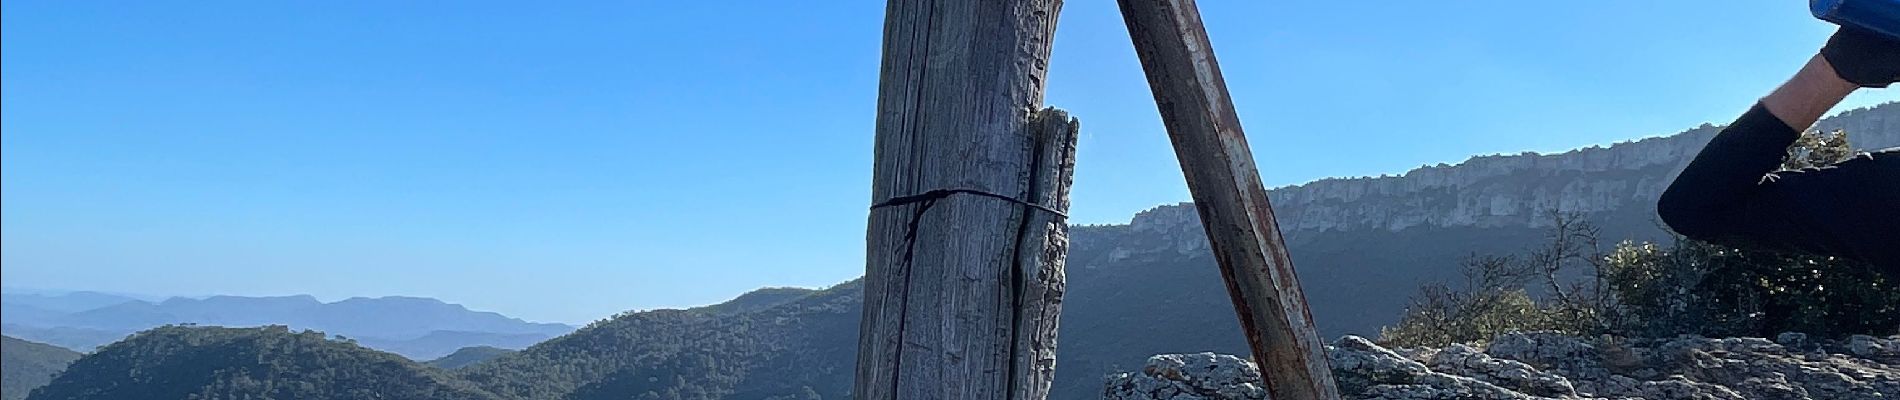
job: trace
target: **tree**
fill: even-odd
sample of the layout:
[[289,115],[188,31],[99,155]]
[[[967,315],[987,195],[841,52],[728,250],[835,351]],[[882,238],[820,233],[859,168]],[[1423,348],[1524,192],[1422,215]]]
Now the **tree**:
[[[1462,265],[1463,281],[1456,287],[1443,283],[1433,283],[1422,286],[1398,324],[1381,329],[1381,340],[1389,344],[1403,346],[1440,346],[1451,343],[1484,341],[1504,332],[1538,330],[1584,333],[1603,331],[1617,317],[1613,293],[1604,290],[1603,269],[1607,267],[1597,245],[1597,229],[1573,214],[1553,214],[1554,223],[1546,245],[1528,251],[1525,255],[1473,256]],[[1566,278],[1577,271],[1583,272],[1584,279]]]
[[1856,334],[1890,334],[1900,331],[1900,290],[1895,290],[1893,277],[1882,274],[1868,265],[1830,257],[1735,248],[1678,238],[1670,247],[1648,243],[1624,242],[1611,253],[1607,278],[1619,299],[1619,307],[1632,318],[1614,330],[1621,334],[1635,336],[1664,336],[1687,333],[1709,336],[1771,336],[1783,332],[1801,332],[1829,337]]

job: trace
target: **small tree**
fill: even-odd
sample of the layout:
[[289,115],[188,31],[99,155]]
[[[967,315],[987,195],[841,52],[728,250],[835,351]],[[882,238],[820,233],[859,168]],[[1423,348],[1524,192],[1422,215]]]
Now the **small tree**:
[[[1402,346],[1437,346],[1450,343],[1488,340],[1498,334],[1512,331],[1545,330],[1578,333],[1603,331],[1611,309],[1612,298],[1600,289],[1603,285],[1596,272],[1604,267],[1597,249],[1597,229],[1571,214],[1553,214],[1554,225],[1546,245],[1533,249],[1523,256],[1475,256],[1462,263],[1462,283],[1457,288],[1440,282],[1422,286],[1399,323],[1381,330],[1381,342]],[[1579,272],[1588,275],[1588,279],[1568,278]]]

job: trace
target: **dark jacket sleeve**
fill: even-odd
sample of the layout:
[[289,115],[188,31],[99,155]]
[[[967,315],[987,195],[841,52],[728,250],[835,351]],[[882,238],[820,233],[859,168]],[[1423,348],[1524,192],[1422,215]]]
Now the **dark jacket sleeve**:
[[1658,214],[1667,225],[1680,234],[1697,240],[1734,246],[1814,253],[1867,261],[1888,269],[1899,268],[1900,236],[1900,171],[1893,157],[1864,155],[1831,167],[1777,173],[1788,148],[1801,134],[1758,104],[1711,140],[1663,194],[1658,205]]

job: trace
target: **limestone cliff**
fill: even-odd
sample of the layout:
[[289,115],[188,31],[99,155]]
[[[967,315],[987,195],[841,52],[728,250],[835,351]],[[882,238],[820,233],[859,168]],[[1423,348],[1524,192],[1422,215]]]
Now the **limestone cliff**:
[[[1667,239],[1654,217],[1654,201],[1667,182],[1720,128],[1706,125],[1674,135],[1561,153],[1479,156],[1458,164],[1424,167],[1397,176],[1324,180],[1271,191],[1303,289],[1322,336],[1376,335],[1381,326],[1396,322],[1421,283],[1454,281],[1460,274],[1460,264],[1474,255],[1520,254],[1543,241],[1549,210],[1577,211],[1602,228],[1604,241]],[[1078,226],[1071,230],[1070,272],[1061,339],[1065,349],[1115,349],[1111,351],[1065,350],[1058,355],[1058,394],[1096,392],[1096,378],[1140,363],[1148,353],[1246,352],[1231,306],[1192,206],[1184,204],[1158,207],[1135,215],[1129,224]],[[1846,129],[1855,145],[1865,148],[1900,146],[1900,102],[1865,110],[1850,111],[1824,121],[1822,129]]]
[[[1597,213],[1647,207],[1700,148],[1721,129],[1707,124],[1678,134],[1552,154],[1530,153],[1478,156],[1454,165],[1424,166],[1396,176],[1325,179],[1305,184],[1276,188],[1270,191],[1281,227],[1290,238],[1317,232],[1378,230],[1395,231],[1418,226],[1449,227],[1540,226],[1547,222],[1546,211]],[[1855,145],[1866,150],[1900,146],[1900,102],[1848,111],[1819,123],[1819,130],[1845,130]],[[1139,214],[1131,222],[1136,231],[1167,231],[1190,233],[1199,226],[1191,206],[1165,206]]]

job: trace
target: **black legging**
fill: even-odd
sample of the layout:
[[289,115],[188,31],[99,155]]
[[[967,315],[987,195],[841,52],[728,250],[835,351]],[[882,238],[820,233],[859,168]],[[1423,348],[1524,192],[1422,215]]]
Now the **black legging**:
[[1830,167],[1776,173],[1790,146],[1801,133],[1758,105],[1712,139],[1662,195],[1657,210],[1663,221],[1680,235],[1707,242],[1838,256],[1870,263],[1889,272],[1900,273],[1900,152],[1886,151],[1861,156]]

